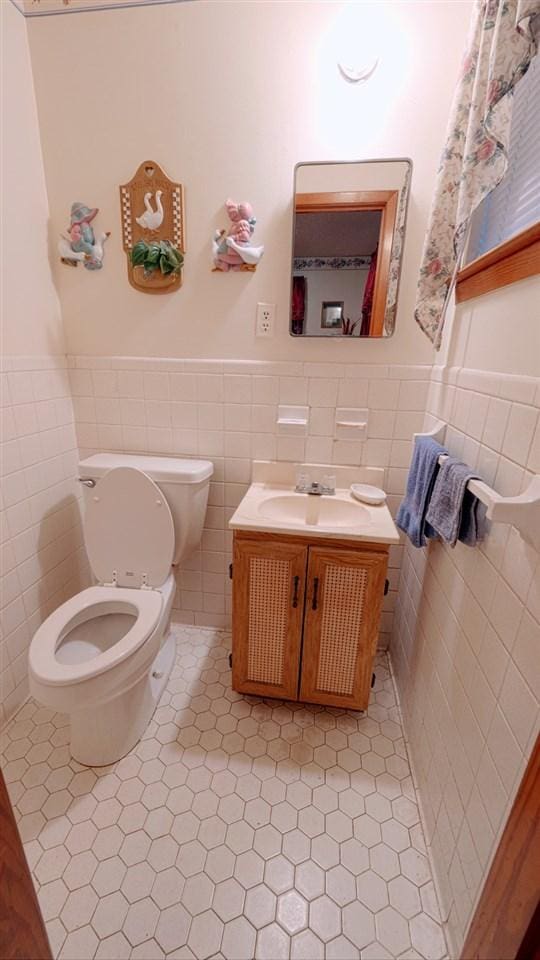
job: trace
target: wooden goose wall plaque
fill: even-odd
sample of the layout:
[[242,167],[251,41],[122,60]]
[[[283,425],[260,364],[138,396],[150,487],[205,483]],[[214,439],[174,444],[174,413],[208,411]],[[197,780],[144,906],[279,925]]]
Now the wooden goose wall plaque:
[[184,204],[183,185],[170,180],[156,162],[150,160],[142,163],[131,180],[120,186],[120,193],[123,245],[127,257],[128,277],[130,284],[137,290],[152,294],[173,292],[182,285],[182,271],[185,249]]

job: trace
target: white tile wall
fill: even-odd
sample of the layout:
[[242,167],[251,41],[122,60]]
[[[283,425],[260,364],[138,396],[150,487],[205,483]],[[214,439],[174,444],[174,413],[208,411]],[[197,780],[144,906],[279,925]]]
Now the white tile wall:
[[[68,358],[69,374],[73,395],[78,443],[83,456],[99,450],[207,457],[216,465],[201,548],[179,570],[175,617],[183,622],[224,627],[230,622],[230,586],[227,574],[232,540],[226,525],[248,486],[252,459],[324,462],[385,467],[391,509],[396,509],[404,488],[413,432],[422,427],[431,367],[279,362],[199,361],[142,358],[81,356]],[[333,439],[336,406],[370,407],[366,441]],[[307,437],[277,436],[277,404],[310,405],[310,419]],[[381,629],[381,647],[386,645],[391,631],[401,553],[401,547],[391,549],[390,591],[385,600]]]
[[15,712],[28,695],[27,672],[27,653],[32,634],[51,611],[86,583],[87,563],[82,543],[78,485],[75,480],[78,455],[65,357],[13,357],[4,361],[1,372],[0,523],[1,527],[0,646],[0,724]]
[[[391,650],[414,770],[422,803],[428,845],[453,955],[458,957],[470,918],[539,727],[540,555],[507,525],[493,525],[482,547],[472,550],[460,544],[453,550],[437,542],[422,551],[406,546],[399,588]],[[516,495],[526,487],[532,473],[540,471],[540,381],[471,370],[435,368],[427,402],[427,425],[431,415],[448,423],[446,442],[451,452],[475,466],[484,479],[505,495]]]

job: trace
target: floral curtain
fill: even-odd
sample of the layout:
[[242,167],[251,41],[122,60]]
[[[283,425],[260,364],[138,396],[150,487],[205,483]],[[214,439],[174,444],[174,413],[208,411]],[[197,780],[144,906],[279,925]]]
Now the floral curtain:
[[513,92],[516,84],[525,73],[537,49],[535,35],[540,17],[540,0],[477,0],[473,15],[468,45],[453,103],[425,242],[418,286],[415,314],[416,321],[436,347],[440,347],[445,312],[465,243],[470,217],[480,202],[502,179],[506,171]]
[[361,323],[360,336],[369,336],[373,303],[378,256],[378,243],[372,255],[369,269],[364,288],[361,312]]
[[395,328],[398,290],[405,235],[406,215],[410,186],[412,165],[408,163],[404,181],[400,194],[393,239],[390,264],[384,324],[385,336],[393,335]]
[[292,295],[292,331],[294,335],[301,335],[304,331],[306,296],[306,278],[302,276],[293,276]]

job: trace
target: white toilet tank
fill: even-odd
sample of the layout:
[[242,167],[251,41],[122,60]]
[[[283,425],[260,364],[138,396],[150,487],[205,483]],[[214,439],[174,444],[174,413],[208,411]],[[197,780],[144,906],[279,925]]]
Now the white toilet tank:
[[173,518],[175,533],[175,543],[173,563],[177,564],[194,550],[200,542],[207,505],[210,479],[213,473],[213,465],[210,461],[167,457],[129,455],[109,453],[100,453],[79,462],[79,479],[84,485],[85,498],[91,495],[93,484],[111,470],[118,467],[130,467],[140,470],[152,479],[159,487],[167,501]]

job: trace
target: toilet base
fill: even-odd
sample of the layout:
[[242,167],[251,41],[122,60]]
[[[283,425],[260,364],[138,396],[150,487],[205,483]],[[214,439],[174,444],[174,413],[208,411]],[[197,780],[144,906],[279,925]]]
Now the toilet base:
[[130,752],[143,735],[169,678],[174,661],[176,649],[174,635],[170,632],[147,673],[135,684],[125,692],[107,702],[88,709],[75,712],[71,715],[71,755],[82,765],[95,767],[108,765],[120,759]]

